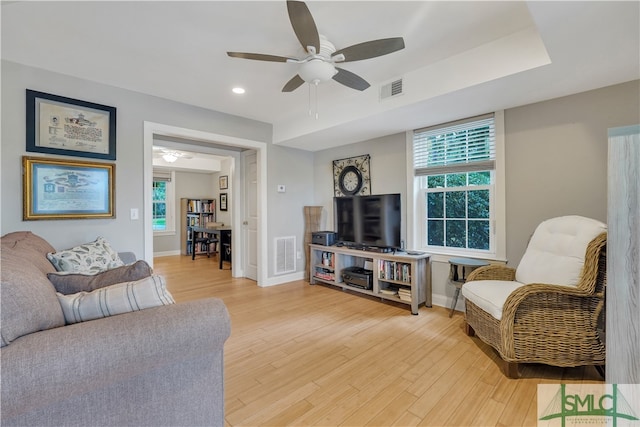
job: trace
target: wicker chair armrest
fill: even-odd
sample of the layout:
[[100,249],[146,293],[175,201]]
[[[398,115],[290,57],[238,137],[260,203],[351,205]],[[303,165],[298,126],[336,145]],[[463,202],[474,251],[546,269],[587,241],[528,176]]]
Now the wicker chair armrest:
[[467,282],[481,280],[496,280],[511,281],[515,280],[515,269],[513,268],[498,264],[493,264],[487,266],[481,267],[474,270],[469,274],[467,278]]
[[515,357],[518,336],[539,333],[543,331],[545,335],[550,336],[556,335],[560,336],[567,331],[578,331],[595,334],[598,314],[602,308],[604,300],[604,293],[589,293],[574,287],[558,285],[542,284],[528,284],[515,290],[507,299],[503,308],[502,319],[500,323],[500,332],[503,340],[505,353],[510,357]]
[[[503,310],[503,320],[506,313],[516,309],[523,304],[536,304],[540,300],[544,300],[546,308],[550,304],[566,304],[565,300],[568,300],[570,296],[575,297],[594,297],[594,295],[572,286],[556,285],[549,284],[531,283],[516,289],[506,300]],[[573,307],[566,307],[567,310]]]

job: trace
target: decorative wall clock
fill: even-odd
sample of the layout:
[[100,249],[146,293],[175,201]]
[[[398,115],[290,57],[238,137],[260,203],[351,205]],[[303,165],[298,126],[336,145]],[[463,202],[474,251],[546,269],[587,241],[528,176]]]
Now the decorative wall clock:
[[333,161],[334,195],[338,197],[344,196],[363,195],[371,195],[370,166],[370,155],[365,155],[342,159]]

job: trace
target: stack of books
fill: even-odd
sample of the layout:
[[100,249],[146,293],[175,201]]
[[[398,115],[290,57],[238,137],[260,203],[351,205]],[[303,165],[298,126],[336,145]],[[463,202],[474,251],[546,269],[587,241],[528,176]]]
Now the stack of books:
[[321,279],[326,280],[334,281],[335,279],[335,275],[333,271],[326,269],[318,267],[315,268],[314,276]]
[[398,290],[398,294],[399,298],[403,301],[411,302],[411,289],[401,288],[399,289]]

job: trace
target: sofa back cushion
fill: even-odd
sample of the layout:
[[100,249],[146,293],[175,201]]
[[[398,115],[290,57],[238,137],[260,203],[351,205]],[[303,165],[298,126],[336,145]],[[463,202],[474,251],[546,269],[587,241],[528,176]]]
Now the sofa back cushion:
[[55,267],[48,260],[46,255],[50,252],[55,252],[55,249],[43,238],[28,231],[20,231],[7,234],[1,237],[1,250],[11,250],[23,257],[26,263],[27,260],[40,270],[44,274],[55,272]]
[[516,281],[523,283],[538,283],[574,286],[578,284],[585,259],[588,244],[595,238],[607,230],[606,224],[596,220],[579,216],[564,216],[544,221],[537,227],[530,241],[526,251],[516,271]]
[[10,241],[5,242],[4,236],[2,240],[0,282],[1,301],[0,314],[0,347],[4,347],[20,336],[39,331],[62,326],[66,323],[53,286],[42,269],[47,269],[45,265],[39,261],[43,260],[50,265],[44,254],[40,254],[35,248],[25,249],[20,244],[11,246]]

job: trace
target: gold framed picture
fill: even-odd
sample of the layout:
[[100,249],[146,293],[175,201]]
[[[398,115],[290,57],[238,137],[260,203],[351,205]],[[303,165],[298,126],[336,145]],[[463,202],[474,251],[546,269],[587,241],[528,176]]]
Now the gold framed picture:
[[79,219],[100,218],[115,218],[115,197],[114,190],[115,164],[23,156],[23,220]]

